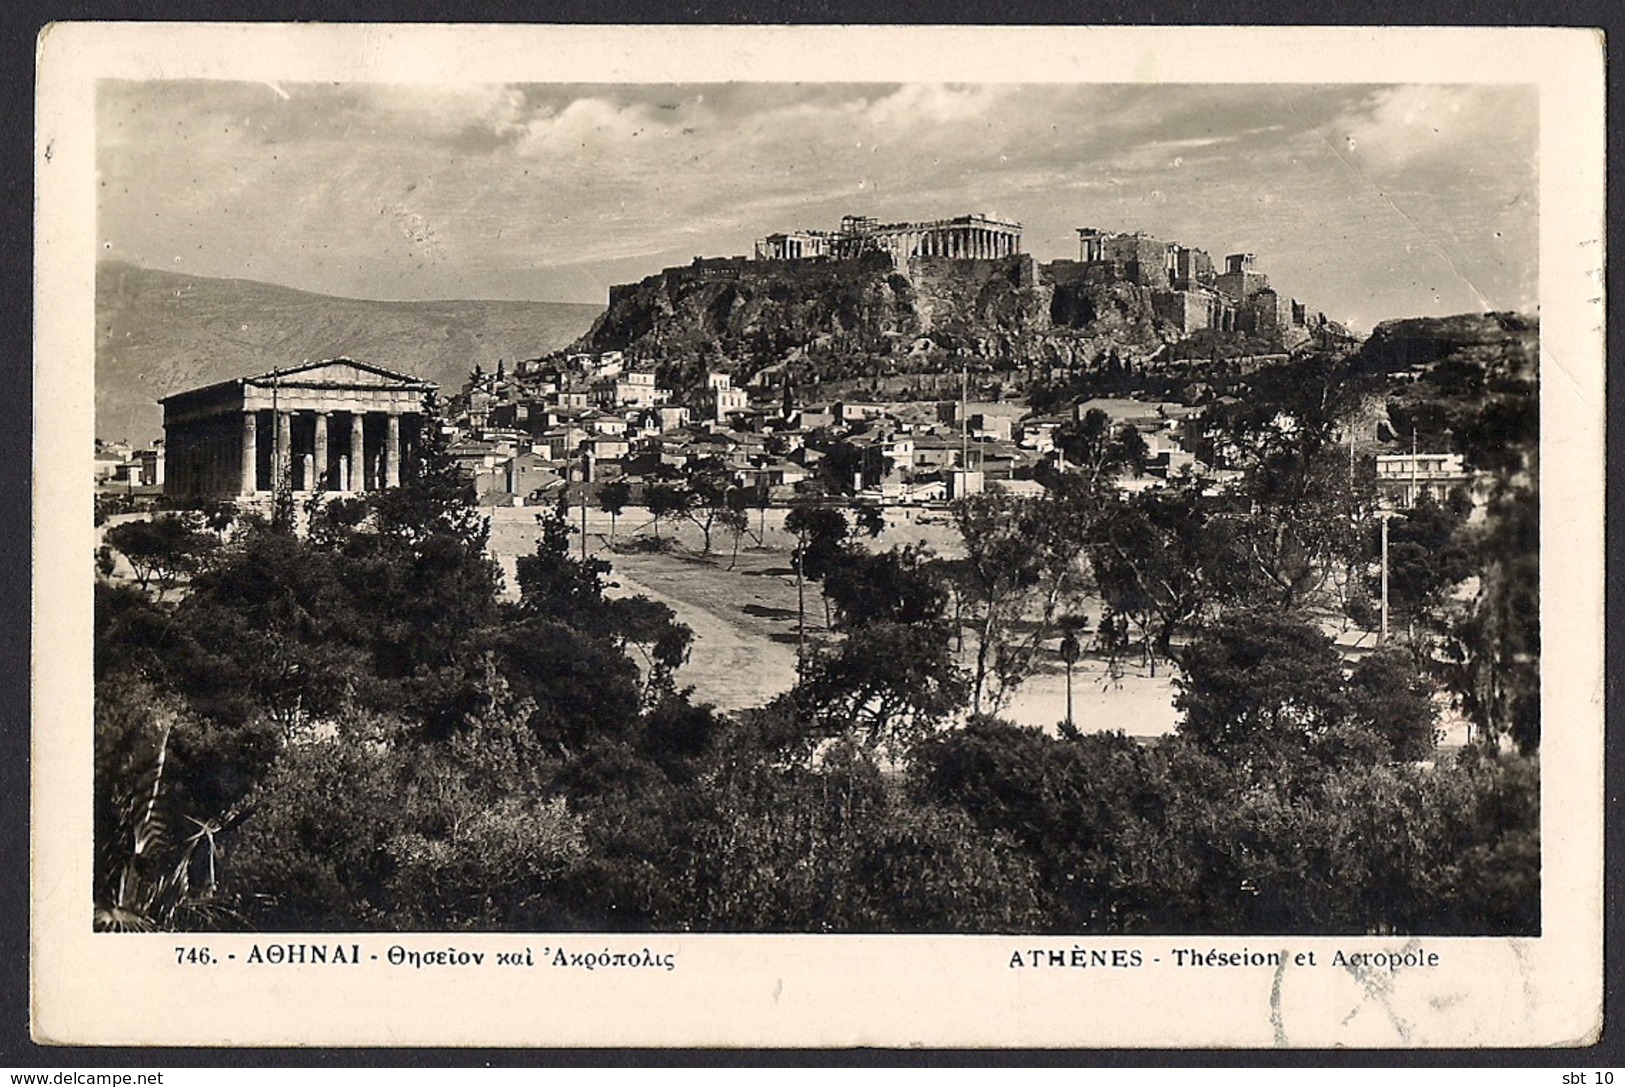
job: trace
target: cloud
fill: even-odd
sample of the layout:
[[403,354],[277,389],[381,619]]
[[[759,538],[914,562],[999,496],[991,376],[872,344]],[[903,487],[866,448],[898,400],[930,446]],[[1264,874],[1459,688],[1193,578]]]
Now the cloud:
[[874,101],[863,113],[866,124],[883,129],[897,127],[905,130],[915,125],[952,125],[972,122],[987,115],[1012,94],[1009,87],[996,84],[966,85],[908,84]]
[[1535,110],[1526,88],[1104,85],[793,84],[593,85],[347,85],[158,82],[102,85],[97,124],[101,233],[117,257],[209,275],[249,275],[331,293],[378,297],[543,297],[599,301],[607,277],[636,278],[698,254],[747,253],[754,238],[778,229],[831,227],[847,212],[900,220],[981,210],[1025,223],[1025,247],[1043,259],[1075,255],[1075,226],[1141,229],[1216,252],[1256,249],[1286,290],[1336,315],[1342,303],[1399,312],[1408,296],[1425,306],[1453,267],[1491,299],[1521,299],[1533,277]]
[[1390,173],[1463,153],[1475,159],[1497,154],[1509,159],[1504,166],[1522,172],[1531,166],[1537,146],[1538,100],[1533,86],[1408,85],[1381,88],[1321,129],[1322,137],[1331,143],[1340,144],[1364,167]]

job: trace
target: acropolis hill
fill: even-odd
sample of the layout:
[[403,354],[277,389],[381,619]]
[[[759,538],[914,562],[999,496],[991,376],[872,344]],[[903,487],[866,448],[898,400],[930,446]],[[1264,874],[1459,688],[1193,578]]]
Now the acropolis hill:
[[1250,253],[1228,255],[1221,271],[1205,251],[1141,234],[1078,228],[1078,258],[1041,263],[1022,250],[1021,225],[972,214],[949,219],[890,223],[848,215],[836,230],[775,233],[760,239],[749,257],[703,258],[610,290],[608,309],[572,350],[586,352],[624,351],[629,363],[657,366],[672,385],[684,385],[722,368],[739,381],[764,380],[786,365],[818,380],[956,371],[964,364],[999,370],[1035,368],[1086,369],[1109,356],[1151,364],[1160,359],[1203,356],[1213,341],[1231,341],[1254,353],[1284,352],[1320,336],[1346,337],[1346,330],[1271,287]]

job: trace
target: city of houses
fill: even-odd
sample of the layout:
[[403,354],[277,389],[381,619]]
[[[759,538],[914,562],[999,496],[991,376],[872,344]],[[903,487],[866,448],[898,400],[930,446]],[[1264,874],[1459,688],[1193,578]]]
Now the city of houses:
[[[1246,469],[1246,452],[1217,442],[1204,423],[1205,405],[1112,398],[1085,399],[1058,413],[1038,413],[1014,398],[883,401],[843,399],[803,401],[782,373],[740,388],[726,372],[710,372],[701,388],[664,388],[651,369],[634,368],[621,351],[578,352],[499,362],[491,372],[478,367],[443,406],[451,453],[473,480],[480,503],[494,507],[555,503],[561,492],[623,479],[632,486],[635,505],[640,484],[681,475],[699,465],[722,472],[765,505],[786,502],[822,478],[825,492],[883,505],[938,504],[994,486],[1016,493],[1036,493],[1035,471],[1045,459],[1065,466],[1055,433],[1068,423],[1100,411],[1114,430],[1132,426],[1146,443],[1145,464],[1117,480],[1123,490],[1148,489],[1185,473],[1220,485]],[[313,402],[321,421],[290,421],[292,402],[272,420],[243,398],[251,388],[294,391],[303,373],[329,386],[340,371],[367,387],[392,382],[402,392],[428,385],[366,362],[337,358],[164,397],[168,458],[162,440],[146,450],[97,440],[96,475],[102,488],[176,497],[241,495],[270,489],[269,449],[276,448],[295,490],[357,490],[398,480],[402,435],[399,409],[390,416],[387,447],[378,420],[362,425],[366,409],[352,414],[354,456],[328,454],[327,412]],[[1305,326],[1306,307],[1277,296],[1248,254],[1234,254],[1221,275],[1204,252],[1141,235],[1079,228],[1080,260],[1075,265],[1095,274],[1163,290],[1178,302],[1176,328]],[[1019,226],[967,215],[956,219],[890,225],[849,217],[838,234],[771,235],[757,244],[754,260],[823,260],[872,249],[901,262],[919,259],[976,260],[1021,257]],[[1441,496],[1470,480],[1459,454],[1395,450],[1380,396],[1342,438],[1363,455],[1375,455],[1379,488],[1392,503],[1409,507],[1424,490]],[[195,402],[226,386],[238,391],[228,410],[247,417],[240,453],[235,430],[196,433]]]

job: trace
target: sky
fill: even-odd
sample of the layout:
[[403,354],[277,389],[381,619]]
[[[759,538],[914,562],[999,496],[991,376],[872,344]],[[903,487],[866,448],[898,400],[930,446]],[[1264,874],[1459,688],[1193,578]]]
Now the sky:
[[605,303],[608,288],[702,256],[749,254],[757,237],[787,229],[833,229],[845,213],[891,221],[983,213],[1023,223],[1023,249],[1041,260],[1078,257],[1077,227],[1144,232],[1222,255],[1250,251],[1276,288],[1364,331],[1385,318],[1535,307],[1538,299],[1538,98],[1533,85],[924,84],[442,85],[104,81],[97,93],[98,255],[185,274],[255,279],[327,294],[374,299],[492,298]]

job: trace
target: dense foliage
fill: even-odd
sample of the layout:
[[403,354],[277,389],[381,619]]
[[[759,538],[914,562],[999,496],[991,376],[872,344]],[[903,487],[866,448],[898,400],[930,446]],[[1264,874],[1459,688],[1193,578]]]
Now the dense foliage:
[[[1127,495],[1113,481],[1144,468],[1144,443],[1088,415],[1059,434],[1069,464],[1037,499],[989,491],[953,505],[965,555],[948,562],[922,547],[875,548],[876,519],[813,501],[789,514],[797,579],[820,586],[829,634],[803,646],[795,688],[757,710],[729,716],[693,701],[679,683],[693,635],[663,603],[606,595],[609,564],[577,555],[563,511],[542,512],[535,552],[518,559],[512,600],[487,550],[487,527],[434,428],[405,486],[260,518],[180,511],[110,526],[105,538],[134,576],[99,578],[96,596],[96,923],[102,928],[605,930],[1145,933],[1539,933],[1538,508],[1522,451],[1476,521],[1461,502],[1423,503],[1391,525],[1390,598],[1407,636],[1350,661],[1326,631],[1373,592],[1372,480],[1339,451],[1336,429],[1366,389],[1334,359],[1246,375],[1258,398],[1220,406],[1207,419],[1212,448],[1250,451],[1245,478],[1217,494],[1194,478]],[[1115,661],[1132,650],[1175,671],[1179,731],[1151,745],[1111,731],[1054,735],[1001,722],[995,713],[1032,674],[1087,650]],[[743,492],[706,475],[651,484],[641,498],[657,524],[692,521],[710,549],[712,530],[745,533]],[[1478,742],[1453,755],[1435,749],[1442,690],[1476,722]],[[604,487],[597,501],[617,515],[631,495]],[[1081,608],[1101,607],[1092,635]]]

